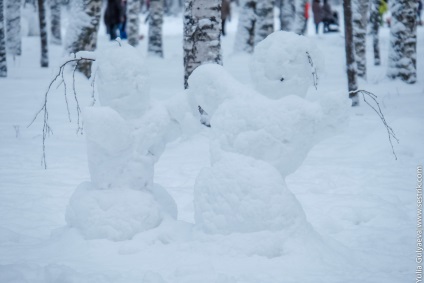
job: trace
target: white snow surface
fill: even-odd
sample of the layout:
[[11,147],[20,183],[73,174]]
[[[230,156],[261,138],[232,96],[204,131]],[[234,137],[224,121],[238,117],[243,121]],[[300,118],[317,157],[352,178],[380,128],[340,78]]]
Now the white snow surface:
[[[386,79],[389,33],[387,26],[381,29],[382,66],[372,66],[372,52],[368,52],[368,82],[359,81],[359,87],[376,93],[387,122],[394,130],[401,143],[393,143],[397,159],[393,156],[386,130],[374,111],[362,99],[359,107],[342,111],[347,92],[345,71],[344,40],[338,33],[314,36],[314,27],[310,21],[308,38],[322,53],[326,63],[325,74],[319,70],[318,91],[309,86],[300,92],[270,98],[287,112],[286,103],[316,110],[312,115],[320,128],[306,130],[317,135],[293,173],[283,179],[267,162],[239,156],[233,163],[221,161],[230,150],[224,148],[221,137],[226,135],[225,125],[236,121],[219,121],[219,113],[238,96],[258,96],[254,90],[263,82],[251,76],[248,66],[253,56],[232,54],[237,18],[235,11],[227,29],[227,36],[222,38],[224,71],[229,74],[222,85],[211,77],[203,89],[200,85],[187,92],[183,91],[181,18],[166,17],[164,29],[165,59],[145,58],[146,40],[135,51],[144,62],[138,74],[150,84],[150,102],[141,118],[126,117],[106,106],[84,109],[84,137],[75,134],[77,120],[72,88],[72,66],[65,73],[71,121],[69,124],[62,84],[55,83],[48,98],[49,120],[54,133],[46,141],[47,171],[41,166],[43,117],[38,118],[31,127],[27,126],[43,103],[46,88],[63,61],[61,48],[50,46],[50,69],[39,68],[39,38],[23,37],[23,55],[15,61],[8,57],[8,77],[0,81],[0,282],[86,282],[213,283],[353,282],[404,282],[416,279],[417,219],[417,166],[423,164],[424,103],[423,56],[417,55],[418,83],[411,85]],[[239,191],[248,190],[245,202],[262,207],[267,204],[266,211],[258,211],[251,216],[257,226],[228,226],[217,233],[205,233],[200,224],[195,224],[195,193],[216,190],[225,193],[225,205],[234,205],[241,194],[226,194],[223,182],[208,181],[214,173],[232,177],[223,179]],[[96,144],[97,149],[110,154],[110,163],[119,164],[119,149],[124,157],[143,156],[147,148],[153,152],[154,175],[150,189],[132,189],[122,185],[107,189],[100,189],[101,177],[94,182],[89,167],[90,162],[102,160],[87,157],[90,146],[86,139]],[[203,103],[211,106],[212,128],[200,127],[190,111],[193,100],[187,103],[185,94],[195,89],[215,95],[220,100]],[[278,107],[262,107],[271,103],[257,99],[260,111],[250,112],[234,105],[236,114],[255,126],[267,120]],[[80,106],[86,108],[92,104],[90,81],[76,73],[75,80]],[[107,116],[114,135],[108,134],[108,124],[89,133],[89,111],[101,120]],[[99,51],[117,47],[117,42],[109,43],[103,26],[100,31]],[[249,204],[239,218],[232,214],[224,220],[240,224],[252,210]],[[418,54],[424,54],[424,28],[418,27]],[[270,179],[254,186],[246,181],[258,182],[260,171]],[[262,187],[269,189],[268,194],[252,197]],[[178,221],[165,215],[176,215],[174,199],[178,209]],[[275,218],[269,218],[269,208],[276,209]],[[247,179],[236,173],[236,168],[242,168]],[[273,199],[281,198],[283,207],[275,204]],[[211,201],[217,202],[220,196],[212,193]],[[203,69],[213,75],[221,71]],[[281,189],[264,184],[278,183]],[[67,221],[87,228],[67,225]],[[146,35],[146,26],[142,25],[140,30]],[[258,223],[262,215],[268,222]],[[148,218],[139,217],[148,210]],[[126,92],[117,94],[125,100]],[[157,130],[142,131],[147,126]],[[373,50],[369,39],[367,50]],[[99,102],[100,88],[95,97]],[[290,225],[290,220],[300,225]]]

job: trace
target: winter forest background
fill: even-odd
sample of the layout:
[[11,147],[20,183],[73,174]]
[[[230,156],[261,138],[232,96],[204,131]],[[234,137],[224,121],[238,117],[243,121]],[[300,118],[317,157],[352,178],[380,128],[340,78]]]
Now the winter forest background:
[[[127,38],[110,40],[104,18],[109,0],[0,0],[0,282],[67,282],[220,283],[335,282],[420,282],[422,278],[422,167],[424,159],[424,82],[424,33],[416,0],[335,0],[329,2],[338,16],[329,27],[338,31],[323,33],[323,22],[315,32],[313,3],[305,0],[231,0],[231,14],[222,18],[225,2],[220,0],[128,0],[125,12]],[[225,18],[226,29],[223,35],[221,22]]]

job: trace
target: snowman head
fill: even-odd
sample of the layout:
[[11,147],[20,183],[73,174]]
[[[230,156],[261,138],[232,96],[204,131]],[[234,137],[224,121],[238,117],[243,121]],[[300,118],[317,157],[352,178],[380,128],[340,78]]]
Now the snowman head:
[[289,95],[305,96],[310,86],[314,86],[317,82],[317,72],[322,63],[320,62],[322,57],[320,53],[311,41],[307,38],[291,32],[279,31],[271,34],[257,45],[250,64],[250,70],[256,89],[264,95],[272,99],[277,99]]

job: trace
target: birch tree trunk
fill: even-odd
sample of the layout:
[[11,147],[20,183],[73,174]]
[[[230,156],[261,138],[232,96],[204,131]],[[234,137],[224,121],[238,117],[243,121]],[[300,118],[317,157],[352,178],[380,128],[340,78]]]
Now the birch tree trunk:
[[4,17],[4,4],[3,0],[0,0],[0,77],[7,77],[7,61],[6,44],[5,38]]
[[354,50],[352,19],[352,9],[351,0],[344,0],[343,4],[344,14],[345,38],[345,49],[347,70],[348,86],[349,96],[352,100],[352,106],[355,106],[359,104],[358,93],[353,92],[357,90],[356,71],[356,66]]
[[184,77],[184,87],[188,89],[188,79],[192,72],[200,65],[206,63],[214,63],[222,65],[221,44],[220,40],[221,26],[221,0],[185,0],[184,27],[184,41],[183,45],[184,51],[184,68],[185,72]]
[[307,20],[305,17],[305,7],[308,1],[309,0],[297,0],[296,3],[295,12],[294,27],[293,31],[298,34],[301,35],[305,34],[307,26]]
[[415,83],[417,78],[416,71],[416,49],[417,37],[416,22],[417,6],[416,1],[412,0],[389,1],[392,18],[390,30],[390,44],[389,51],[388,76],[393,79],[398,77],[402,80],[411,84]]
[[6,0],[6,35],[7,41],[6,41],[8,53],[14,56],[20,56],[22,52],[21,47],[21,23],[20,25],[21,17],[21,0]]
[[157,56],[162,58],[163,56],[162,30],[163,26],[163,0],[150,0],[150,9],[148,39],[148,53],[152,55]]
[[275,0],[257,0],[256,8],[255,13],[256,11],[255,37],[254,38],[256,44],[266,38],[270,34],[274,32],[274,8]]
[[281,0],[279,8],[280,10],[279,18],[280,20],[280,29],[284,31],[292,31],[295,19],[295,0]]
[[253,53],[255,40],[256,8],[257,0],[240,0],[239,18],[237,30],[235,39],[235,43],[234,50],[237,52],[242,52]]
[[362,78],[366,79],[366,35],[367,21],[367,17],[369,6],[369,0],[353,0],[352,4],[353,8],[353,38],[355,50],[355,56],[357,64],[357,75]]
[[[97,46],[97,37],[101,13],[102,0],[74,0],[72,8],[72,13],[75,18],[69,26],[67,36],[67,51],[70,53],[75,53],[79,51],[94,51]],[[77,70],[83,73],[86,77],[90,77],[91,73],[91,62],[84,62],[79,63]]]
[[380,65],[381,61],[380,58],[379,37],[379,29],[380,23],[379,8],[381,1],[382,0],[372,0],[371,7],[371,13],[370,17],[371,27],[371,32],[373,39],[374,62],[374,65]]
[[47,33],[46,14],[45,1],[43,0],[38,0],[38,9],[39,23],[40,29],[41,49],[41,67],[48,67],[49,63],[48,56],[48,48]]
[[127,24],[128,44],[129,44],[133,46],[138,46],[139,42],[139,16],[141,7],[141,3],[140,0],[128,0],[127,3]]
[[60,0],[49,0],[50,8],[50,20],[51,28],[50,26],[51,33],[50,42],[53,44],[60,45],[62,44],[61,29],[61,4]]

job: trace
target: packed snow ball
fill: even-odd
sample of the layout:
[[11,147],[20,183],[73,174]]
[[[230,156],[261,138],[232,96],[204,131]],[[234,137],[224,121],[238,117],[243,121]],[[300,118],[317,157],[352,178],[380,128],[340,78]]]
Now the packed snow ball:
[[273,33],[255,46],[255,50],[250,63],[250,72],[256,89],[264,95],[273,99],[278,99],[284,96],[293,95],[304,97],[307,93],[309,87],[314,85],[314,77],[313,72],[319,73],[322,68],[321,55],[318,49],[308,38],[291,32],[278,31]]
[[213,164],[211,168],[204,168],[196,179],[194,196],[195,212],[195,221],[197,226],[207,233],[215,234],[248,233],[268,230],[277,231],[307,222],[300,204],[294,196],[287,188],[282,177],[276,169],[264,162],[249,157],[231,153],[223,153],[221,159]]
[[221,66],[217,64],[205,64],[196,68],[190,76],[188,81],[189,85],[188,94],[189,102],[192,109],[192,113],[197,116],[198,112],[198,107],[199,105],[206,111],[208,115],[212,117],[215,112],[221,104],[230,99],[235,98],[249,98],[254,90],[248,88],[235,79],[233,77],[230,73]]
[[163,216],[160,206],[151,193],[144,191],[130,190],[126,189],[118,190],[100,190],[93,187],[91,183],[88,182],[80,184],[72,196],[67,208],[66,215],[67,225],[80,231],[85,239],[106,239],[114,241],[130,240],[134,236],[139,233],[156,227],[161,223]]
[[109,106],[115,110],[125,119],[134,119],[143,115],[148,109],[150,105],[150,85],[148,72],[144,58],[131,46],[125,43],[120,43],[122,46],[109,46],[97,51],[98,77],[98,83],[99,99],[102,106]]

